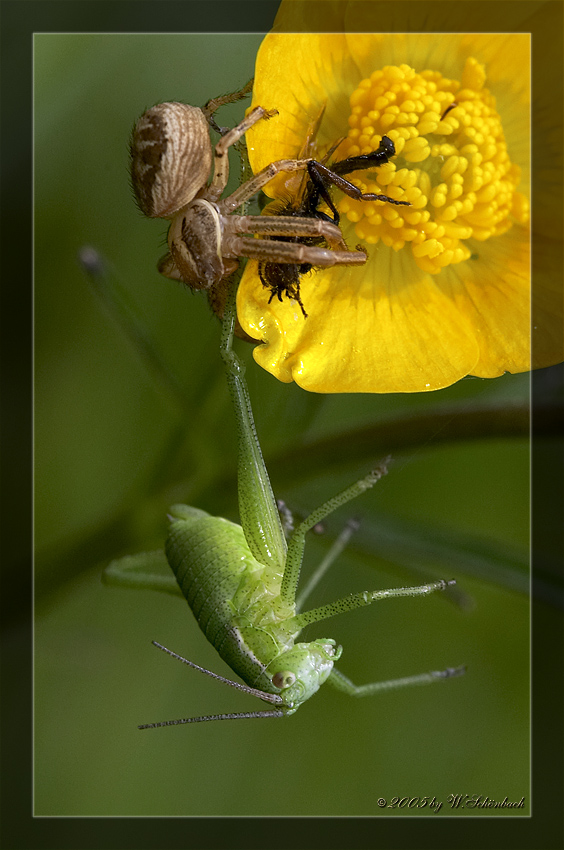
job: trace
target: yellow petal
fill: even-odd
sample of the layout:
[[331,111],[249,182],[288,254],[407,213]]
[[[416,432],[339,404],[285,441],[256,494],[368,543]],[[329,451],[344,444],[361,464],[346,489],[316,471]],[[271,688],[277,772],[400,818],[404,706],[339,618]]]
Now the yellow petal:
[[[282,303],[260,282],[256,264],[248,263],[238,294],[238,316],[248,334],[263,341],[254,351],[256,361],[283,381],[295,381],[307,390],[319,392],[415,392],[443,388],[469,374],[487,377],[530,369],[529,172],[530,37],[526,33],[485,35],[395,34],[352,33],[346,34],[273,33],[265,38],[257,58],[253,104],[279,110],[279,116],[254,126],[247,136],[252,167],[256,171],[277,159],[300,155],[323,106],[325,110],[315,143],[309,145],[308,154],[319,157],[352,127],[360,127],[362,153],[374,148],[389,125],[398,156],[376,173],[377,183],[361,184],[361,191],[382,192],[411,202],[411,208],[343,199],[333,193],[342,213],[341,230],[350,247],[360,240],[368,247],[369,259],[363,267],[318,270],[300,278],[300,295],[309,317],[305,320],[298,304],[284,297]],[[390,100],[374,106],[367,119],[349,118],[353,92],[379,69],[391,68]],[[287,28],[300,7],[326,11],[333,23],[353,14],[374,16],[376,4],[333,3],[303,4],[296,0],[281,5],[276,27]],[[295,185],[282,176],[266,187],[270,197],[291,197]],[[463,125],[476,135],[463,150],[457,150],[448,137]],[[467,106],[442,116],[459,92]],[[427,173],[421,164],[430,154],[436,159]],[[394,66],[397,70],[398,101],[393,98]],[[353,147],[337,158],[357,154],[353,133]]]
[[527,234],[520,234],[520,228],[513,228],[507,234],[478,246],[479,256],[475,259],[456,267],[454,271],[458,276],[458,282],[451,295],[460,312],[471,324],[480,352],[477,362],[471,371],[473,375],[486,378],[496,377],[507,371],[513,373],[528,371],[531,367],[529,242]]
[[[469,322],[432,276],[413,269],[418,276],[416,283],[404,284],[400,274],[394,283],[382,283],[376,270],[384,261],[370,275],[363,277],[362,286],[358,288],[354,269],[343,267],[304,277],[301,288],[302,299],[309,315],[305,321],[297,304],[290,300],[268,304],[270,293],[258,280],[255,267],[247,268],[238,292],[238,312],[241,322],[252,336],[266,340],[253,350],[256,362],[284,382],[295,380],[303,389],[319,392],[415,392],[443,388],[472,372],[480,352]],[[389,259],[390,250],[382,249]]]

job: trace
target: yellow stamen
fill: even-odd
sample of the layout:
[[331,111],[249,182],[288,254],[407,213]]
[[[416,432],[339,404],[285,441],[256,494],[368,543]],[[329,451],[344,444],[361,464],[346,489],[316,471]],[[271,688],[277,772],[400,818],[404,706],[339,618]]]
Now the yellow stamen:
[[407,65],[384,67],[362,81],[350,99],[349,133],[339,150],[339,159],[369,153],[377,149],[383,135],[388,135],[396,146],[396,155],[391,162],[363,174],[363,180],[351,179],[363,192],[386,194],[395,199],[410,201],[411,207],[390,206],[383,202],[362,202],[344,196],[338,208],[355,226],[356,235],[366,244],[382,243],[398,251],[409,242],[416,263],[425,272],[438,273],[446,266],[468,259],[472,252],[464,243],[468,239],[483,241],[508,231],[514,222],[523,224],[528,221],[529,211],[526,197],[516,190],[520,180],[520,169],[510,161],[499,115],[496,110],[495,99],[484,86],[486,77],[484,67],[473,58],[467,58],[460,82],[444,78],[439,72],[428,70],[418,73]]

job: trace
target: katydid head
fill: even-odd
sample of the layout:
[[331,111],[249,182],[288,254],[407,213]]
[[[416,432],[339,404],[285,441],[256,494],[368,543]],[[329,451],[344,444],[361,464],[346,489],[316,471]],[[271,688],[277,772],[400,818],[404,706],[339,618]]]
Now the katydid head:
[[271,703],[275,708],[264,711],[257,711],[193,717],[140,725],[139,729],[153,728],[207,721],[231,719],[254,719],[272,717],[281,718],[294,713],[304,701],[314,694],[327,679],[333,667],[333,662],[339,658],[342,652],[342,647],[335,647],[335,641],[331,639],[319,639],[310,643],[297,644],[291,649],[281,654],[268,668],[270,674],[273,668],[279,668],[272,674],[272,683],[281,693],[270,693],[235,682],[212,672],[179,655],[156,641],[152,643],[164,652],[187,665],[227,685]]
[[292,714],[299,708],[301,704],[313,696],[330,675],[334,662],[340,658],[342,651],[342,647],[336,647],[333,639],[319,639],[308,643],[299,643],[277,657],[267,669],[274,687],[279,688],[283,706],[286,714]]

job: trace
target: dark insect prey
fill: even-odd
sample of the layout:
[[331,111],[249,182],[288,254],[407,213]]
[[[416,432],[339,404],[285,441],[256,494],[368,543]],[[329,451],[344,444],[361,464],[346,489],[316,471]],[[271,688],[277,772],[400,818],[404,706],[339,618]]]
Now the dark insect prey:
[[[396,200],[384,194],[362,193],[359,188],[343,177],[353,172],[378,167],[388,162],[396,153],[393,141],[388,136],[383,136],[378,148],[370,154],[356,156],[332,163],[330,168],[315,159],[308,163],[307,174],[303,182],[302,189],[295,198],[270,205],[268,213],[280,216],[294,216],[302,218],[314,218],[328,221],[338,226],[340,221],[340,216],[330,194],[331,187],[336,187],[355,200],[372,201],[378,200],[398,205],[410,206],[409,202]],[[305,319],[307,315],[300,295],[300,277],[312,270],[313,266],[309,263],[293,264],[269,262],[260,262],[258,271],[262,284],[272,292],[268,303],[276,296],[281,302],[283,295],[298,302]],[[323,237],[291,237],[279,236],[272,239],[290,242],[300,242],[308,247],[323,244]],[[329,209],[331,214],[326,213],[319,209],[323,201]],[[332,154],[336,147],[335,145],[326,156],[325,161]]]

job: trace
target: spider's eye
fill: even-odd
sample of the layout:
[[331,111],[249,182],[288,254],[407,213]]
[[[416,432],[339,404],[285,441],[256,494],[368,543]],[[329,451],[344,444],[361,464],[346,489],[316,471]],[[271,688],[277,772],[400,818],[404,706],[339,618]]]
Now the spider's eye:
[[280,689],[284,689],[290,687],[295,683],[296,679],[295,674],[289,671],[279,671],[273,676],[272,680],[272,684],[276,687]]

